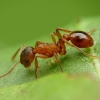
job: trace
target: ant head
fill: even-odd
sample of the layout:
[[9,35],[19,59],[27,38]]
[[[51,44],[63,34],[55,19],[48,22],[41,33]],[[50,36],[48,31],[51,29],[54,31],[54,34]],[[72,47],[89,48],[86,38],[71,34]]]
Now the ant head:
[[21,52],[20,57],[20,63],[24,65],[26,68],[29,67],[34,59],[35,55],[33,51],[34,48],[32,47],[27,47]]
[[71,42],[76,46],[80,48],[84,48],[91,47],[94,43],[93,39],[92,38],[88,33],[81,31],[74,31],[72,32],[71,32],[69,37]]

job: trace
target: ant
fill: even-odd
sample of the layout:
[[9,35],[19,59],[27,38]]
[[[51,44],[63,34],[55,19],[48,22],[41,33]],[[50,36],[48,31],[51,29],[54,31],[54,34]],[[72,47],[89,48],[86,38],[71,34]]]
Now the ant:
[[39,68],[38,63],[37,57],[38,58],[49,58],[54,56],[56,60],[56,61],[58,64],[60,68],[61,72],[63,72],[60,62],[60,60],[58,58],[58,54],[61,55],[65,55],[66,51],[66,49],[63,41],[60,39],[56,42],[53,36],[52,35],[54,43],[44,43],[41,41],[37,41],[35,45],[35,48],[31,46],[29,46],[24,49],[24,45],[21,46],[15,53],[12,58],[12,60],[15,58],[19,51],[21,51],[20,57],[20,61],[19,61],[13,65],[13,67],[5,74],[1,76],[0,77],[1,78],[11,73],[17,64],[20,63],[23,65],[24,65],[25,68],[29,68],[30,67],[32,62],[33,62],[34,59],[35,61],[35,76],[37,80],[37,69]]
[[[44,43],[41,41],[37,41],[35,45],[35,48],[34,48],[31,46],[29,46],[24,49],[24,45],[23,45],[18,49],[14,55],[13,54],[12,61],[15,58],[19,51],[21,51],[20,57],[20,61],[19,61],[13,65],[13,67],[5,74],[1,76],[0,77],[1,78],[11,73],[12,71],[18,63],[19,63],[23,64],[25,68],[29,68],[30,67],[32,62],[33,62],[34,59],[35,61],[35,76],[37,80],[37,69],[39,68],[38,66],[38,62],[37,58],[49,58],[54,56],[60,68],[61,72],[63,72],[60,62],[60,60],[58,58],[58,54],[60,55],[64,55],[66,54],[66,50],[65,43],[72,47],[76,48],[78,50],[82,53],[87,56],[89,56],[93,57],[98,58],[100,59],[98,56],[93,56],[95,55],[88,54],[81,50],[80,48],[85,48],[93,46],[94,42],[92,38],[88,33],[91,33],[95,31],[97,29],[94,29],[87,33],[88,32],[80,31],[72,31],[61,28],[57,28],[55,33],[54,31],[51,35],[53,42],[54,43]],[[59,31],[67,32],[70,34],[65,34],[62,36]],[[58,38],[58,41],[56,41],[55,36],[55,34]],[[73,43],[68,42],[69,40]]]

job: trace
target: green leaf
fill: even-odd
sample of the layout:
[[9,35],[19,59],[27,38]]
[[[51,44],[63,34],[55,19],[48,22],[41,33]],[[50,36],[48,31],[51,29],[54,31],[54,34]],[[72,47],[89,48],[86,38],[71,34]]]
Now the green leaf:
[[83,76],[79,77],[73,76],[68,76],[65,74],[52,74],[52,75],[39,79],[33,82],[31,82],[21,85],[9,87],[0,89],[0,100],[6,100],[7,97],[7,100],[62,100],[60,99],[67,100],[67,99],[70,100],[98,100],[96,99],[100,100],[97,98],[99,97],[97,91],[98,93],[98,85],[97,87],[95,83],[91,78]]
[[[60,62],[61,60],[61,65],[63,69],[65,74],[62,74],[58,65],[53,58],[43,59],[38,59],[40,68],[38,70],[38,77],[37,81],[35,78],[34,71],[34,62],[31,67],[32,68],[26,69],[25,69],[23,65],[19,64],[17,66],[13,71],[13,72],[6,76],[0,79],[0,100],[5,100],[7,97],[7,100],[19,99],[20,100],[25,99],[25,100],[29,99],[29,100],[33,99],[37,100],[38,99],[45,100],[54,99],[61,100],[62,97],[64,99],[62,100],[70,99],[74,100],[81,99],[81,100],[87,97],[88,99],[86,100],[93,100],[97,97],[98,91],[96,82],[93,82],[91,78],[87,78],[87,76],[82,77],[84,76],[81,74],[85,74],[88,75],[92,77],[96,80],[99,80],[100,76],[100,60],[96,58],[89,57],[84,55],[80,52],[74,48],[70,47],[67,44],[66,47],[67,52],[65,56],[59,56]],[[96,31],[90,35],[93,37],[95,43],[93,47],[84,49],[81,50],[85,51],[85,52],[93,55],[100,56],[100,38],[100,17],[96,18],[86,18],[76,20],[65,26],[66,29],[75,30],[80,30],[88,32],[94,28],[97,28],[97,31]],[[1,57],[0,58],[0,75],[1,75],[7,72],[15,62],[19,61],[19,54],[13,62],[10,59],[14,52],[19,48],[20,44],[17,44],[17,45],[13,47],[9,47],[8,49],[1,49],[0,52]],[[52,41],[50,35],[45,35],[43,36],[33,40],[26,43],[25,42],[25,46],[34,46],[37,40],[40,40],[46,43],[51,43]],[[73,76],[77,74],[81,77],[70,78],[69,75]],[[57,74],[55,76],[54,72],[55,73]]]

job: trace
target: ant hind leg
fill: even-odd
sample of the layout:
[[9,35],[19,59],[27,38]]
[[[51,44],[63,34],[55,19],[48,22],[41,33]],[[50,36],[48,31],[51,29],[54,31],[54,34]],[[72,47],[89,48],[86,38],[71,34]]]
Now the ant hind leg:
[[75,48],[83,54],[87,56],[90,56],[91,57],[100,59],[100,57],[94,55],[88,54],[87,53],[83,51],[79,48],[70,43],[64,39],[62,37],[62,41],[70,46]]
[[55,36],[56,34],[59,38],[63,38],[62,37],[59,31],[68,32],[66,33],[71,33],[72,31],[64,29],[65,28],[57,28],[56,31]]

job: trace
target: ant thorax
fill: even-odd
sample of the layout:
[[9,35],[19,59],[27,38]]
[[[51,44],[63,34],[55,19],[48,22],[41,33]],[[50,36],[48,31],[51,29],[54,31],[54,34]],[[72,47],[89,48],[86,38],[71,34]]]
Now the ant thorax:
[[50,43],[41,43],[43,44],[39,44],[33,51],[36,55],[36,53],[41,54],[42,54],[46,56],[50,57],[54,55],[54,51],[55,53],[59,53],[60,49],[58,45],[53,43],[48,44]]

